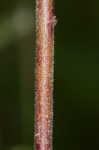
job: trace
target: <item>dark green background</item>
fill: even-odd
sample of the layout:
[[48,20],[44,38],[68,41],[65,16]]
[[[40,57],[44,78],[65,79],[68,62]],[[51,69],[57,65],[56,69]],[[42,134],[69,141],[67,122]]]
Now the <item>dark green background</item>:
[[[57,24],[55,30],[55,65],[54,98],[54,131],[53,144],[54,150],[94,150],[99,149],[99,43],[99,0],[85,0],[81,1],[77,0],[55,0],[55,10],[57,18]],[[34,11],[34,1],[22,0],[13,1],[13,0],[7,1],[9,0],[2,0],[0,6],[0,150],[31,150],[33,145],[32,128],[33,120],[34,88],[34,59],[35,48]]]

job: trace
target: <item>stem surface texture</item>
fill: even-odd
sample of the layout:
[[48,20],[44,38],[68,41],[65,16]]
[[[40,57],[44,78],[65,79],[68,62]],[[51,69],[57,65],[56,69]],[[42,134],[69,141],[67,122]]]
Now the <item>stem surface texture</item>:
[[36,53],[36,74],[35,72],[36,78],[36,89],[35,102],[36,100],[35,109],[35,150],[52,150],[52,136],[53,112],[53,64],[54,44],[54,26],[56,22],[55,16],[54,15],[54,11],[53,0],[37,0],[36,7],[36,42],[37,46]]

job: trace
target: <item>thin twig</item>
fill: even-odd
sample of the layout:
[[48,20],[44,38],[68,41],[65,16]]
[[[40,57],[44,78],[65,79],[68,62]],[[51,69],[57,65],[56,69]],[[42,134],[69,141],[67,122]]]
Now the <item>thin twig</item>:
[[53,64],[54,44],[54,26],[56,22],[54,14],[53,1],[54,0],[37,0],[36,9],[36,30],[37,34],[36,39],[37,46],[36,63],[36,98],[35,114],[36,118],[35,129],[35,150],[52,150],[52,135],[53,111]]

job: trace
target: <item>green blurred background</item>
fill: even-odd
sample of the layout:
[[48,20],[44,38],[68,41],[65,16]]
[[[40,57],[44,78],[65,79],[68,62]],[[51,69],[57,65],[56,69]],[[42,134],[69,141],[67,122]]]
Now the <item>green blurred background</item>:
[[[94,150],[99,149],[99,43],[99,0],[85,0],[81,1],[77,0],[66,0],[58,1],[60,0],[55,0],[55,10],[58,21],[55,30],[55,65],[54,98],[54,131],[53,144],[54,150]],[[34,130],[32,126],[33,122],[34,86],[34,61],[35,46],[34,38],[35,40],[34,19],[34,0],[20,0],[15,1],[11,0],[10,1],[6,0],[5,1],[1,0],[0,7],[0,150],[32,150],[33,142],[32,130]]]

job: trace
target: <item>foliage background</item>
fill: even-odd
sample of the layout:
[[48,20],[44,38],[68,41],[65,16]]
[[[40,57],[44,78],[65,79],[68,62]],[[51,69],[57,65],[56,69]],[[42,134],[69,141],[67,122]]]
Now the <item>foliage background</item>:
[[[61,0],[63,1],[55,0],[55,10],[58,22],[55,31],[55,65],[54,98],[54,135],[53,142],[54,150],[67,150],[79,150],[98,149],[99,145],[99,43],[99,0],[85,0],[81,1],[77,0]],[[28,150],[32,149],[33,142],[32,133],[32,115],[34,100],[33,96],[34,90],[31,88],[34,87],[34,78],[32,74],[34,71],[34,58],[35,48],[35,44],[33,40],[35,35],[35,31],[33,31],[34,21],[34,1],[22,0],[13,1],[13,0],[7,1],[9,0],[1,1],[0,6],[0,150]]]

